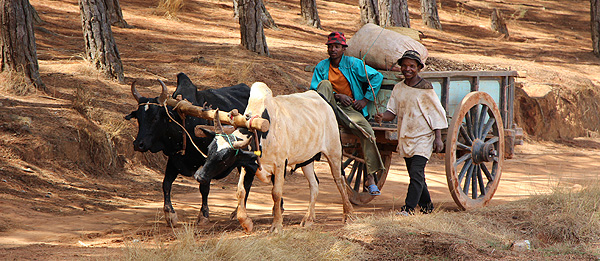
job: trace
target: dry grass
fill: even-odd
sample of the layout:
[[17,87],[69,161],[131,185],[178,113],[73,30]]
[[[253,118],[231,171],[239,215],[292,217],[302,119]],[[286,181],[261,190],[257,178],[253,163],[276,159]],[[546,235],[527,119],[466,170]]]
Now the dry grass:
[[181,229],[173,231],[177,241],[167,246],[164,242],[156,242],[154,248],[147,249],[140,244],[130,244],[126,250],[126,259],[131,260],[362,260],[361,255],[363,249],[356,243],[341,239],[323,231],[306,229],[290,229],[276,235],[254,233],[256,234],[240,238],[223,233],[206,241],[199,242],[201,237],[197,236],[193,225],[185,224]]
[[220,78],[223,83],[227,85],[234,85],[240,83],[246,83],[249,85],[256,81],[255,76],[255,66],[256,64],[253,60],[248,63],[237,62],[233,63],[229,60],[225,59],[218,59],[215,63],[215,75]]
[[574,191],[564,188],[557,188],[551,195],[545,196],[536,196],[531,198],[526,207],[531,211],[532,219],[530,230],[530,234],[535,236],[541,246],[550,247],[557,244],[568,244],[572,245],[592,243],[596,243],[600,241],[600,216],[598,215],[600,211],[600,185],[596,184],[586,187],[579,191]]
[[2,91],[22,96],[30,94],[35,93],[37,89],[35,87],[33,83],[21,72],[10,70],[0,73],[0,91]]
[[178,12],[182,9],[184,5],[183,0],[159,0],[158,2],[158,6],[154,9],[154,14],[166,17],[168,19],[176,19]]
[[116,138],[123,133],[127,126],[127,122],[123,121],[122,118],[104,109],[95,106],[94,101],[96,97],[94,93],[85,91],[80,85],[75,91],[75,96],[73,102],[73,108],[95,124],[99,128],[84,128],[82,134],[82,144],[87,150],[91,157],[94,164],[103,169],[113,170],[121,165],[116,146]]
[[[324,232],[319,230],[289,229],[278,235],[262,234],[257,233],[248,237],[236,238],[225,233],[206,241],[201,242],[194,232],[195,228],[189,224],[175,232],[177,240],[170,245],[159,244],[154,248],[148,249],[132,246],[128,248],[127,258],[138,260],[196,259],[211,260],[364,260],[371,252],[372,258],[395,259],[447,258],[454,259],[476,259],[495,252],[493,259],[529,257],[557,259],[568,258],[583,259],[600,257],[600,251],[596,245],[600,238],[600,186],[596,184],[577,191],[572,191],[558,188],[552,193],[493,207],[489,207],[473,211],[457,212],[449,212],[437,210],[428,215],[417,214],[411,217],[399,217],[391,213],[360,217],[340,230],[332,232]],[[533,250],[528,253],[511,251],[511,244],[518,240],[530,240]],[[424,250],[431,241],[441,246],[436,246],[444,251],[432,252]]]

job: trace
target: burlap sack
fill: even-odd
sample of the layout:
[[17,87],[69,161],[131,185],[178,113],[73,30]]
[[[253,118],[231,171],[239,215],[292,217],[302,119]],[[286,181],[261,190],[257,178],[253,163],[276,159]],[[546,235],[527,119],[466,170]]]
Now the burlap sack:
[[369,23],[366,24],[347,42],[348,46],[344,54],[361,59],[366,54],[365,60],[366,64],[374,68],[382,70],[390,70],[399,71],[399,67],[394,65],[406,50],[414,50],[420,53],[422,61],[425,63],[428,56],[428,52],[425,46],[408,36],[390,30],[384,29],[381,33],[382,27]]

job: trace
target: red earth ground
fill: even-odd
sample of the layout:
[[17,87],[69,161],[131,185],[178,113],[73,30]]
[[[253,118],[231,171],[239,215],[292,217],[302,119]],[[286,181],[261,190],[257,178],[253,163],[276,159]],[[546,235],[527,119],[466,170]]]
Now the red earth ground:
[[[157,96],[156,78],[162,79],[174,91],[176,73],[184,72],[201,88],[226,86],[240,82],[265,81],[277,95],[305,91],[312,75],[303,69],[325,58],[324,38],[331,31],[344,31],[349,38],[359,29],[359,12],[356,0],[317,2],[324,31],[302,25],[297,1],[266,1],[266,5],[280,29],[265,30],[271,57],[261,57],[239,47],[239,28],[232,16],[232,2],[216,0],[187,1],[175,20],[153,14],[156,3],[140,0],[122,1],[123,14],[132,29],[113,28],[125,71],[125,85],[105,79],[82,60],[83,44],[77,1],[31,0],[45,23],[35,29],[41,76],[50,91],[18,96],[7,90],[0,91],[0,205],[0,259],[73,259],[117,256],[126,243],[135,240],[147,240],[158,234],[173,237],[163,220],[161,182],[165,159],[163,155],[134,152],[131,144],[137,132],[136,123],[123,121],[123,116],[136,107],[129,91],[129,84],[136,79],[143,96]],[[556,185],[580,187],[598,180],[600,159],[598,87],[600,83],[600,60],[592,54],[589,28],[589,4],[585,1],[438,1],[443,31],[428,29],[421,23],[417,1],[409,1],[412,27],[423,32],[422,42],[428,49],[432,58],[429,70],[480,70],[508,68],[521,71],[515,103],[515,122],[526,131],[526,144],[517,147],[515,158],[505,161],[500,187],[490,204],[502,204],[534,194],[548,192]],[[212,221],[203,232],[204,237],[223,231],[243,235],[238,222],[229,220],[229,215],[234,208],[236,179],[233,175],[227,179],[214,182],[209,201]],[[367,205],[354,207],[358,215],[388,212],[402,204],[408,180],[402,158],[395,157],[381,195]],[[322,183],[317,208],[317,225],[329,231],[341,227],[341,207],[336,190],[322,162],[316,168]],[[294,174],[286,182],[284,198],[286,203],[285,226],[298,226],[307,205],[308,194],[302,174]],[[195,220],[200,208],[196,180],[178,177],[173,188],[174,206],[183,222]],[[434,200],[443,212],[457,210],[447,189],[442,155],[432,158],[427,168],[428,181]],[[259,232],[268,229],[272,204],[269,185],[256,181],[249,202],[249,215],[254,218]],[[490,13],[493,8],[500,8],[507,19],[510,36],[506,38],[489,30]]]

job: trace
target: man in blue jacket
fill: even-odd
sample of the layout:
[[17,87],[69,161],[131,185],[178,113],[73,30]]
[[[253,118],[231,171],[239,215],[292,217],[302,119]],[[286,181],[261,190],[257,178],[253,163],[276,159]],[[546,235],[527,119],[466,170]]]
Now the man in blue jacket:
[[372,196],[381,194],[374,180],[374,174],[378,171],[385,169],[375,142],[375,137],[371,126],[366,119],[368,115],[366,106],[368,102],[373,102],[381,86],[383,75],[373,68],[364,65],[362,60],[344,55],[347,46],[344,34],[340,32],[333,32],[328,36],[327,47],[329,58],[318,63],[314,71],[311,83],[311,89],[320,92],[329,103],[333,105],[339,124],[351,130],[351,132],[360,138],[362,149],[366,161],[367,175],[364,185]]

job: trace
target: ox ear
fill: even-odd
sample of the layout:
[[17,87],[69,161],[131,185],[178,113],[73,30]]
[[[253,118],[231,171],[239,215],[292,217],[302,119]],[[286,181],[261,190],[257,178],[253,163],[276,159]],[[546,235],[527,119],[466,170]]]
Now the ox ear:
[[132,111],[131,113],[125,116],[124,117],[125,120],[131,120],[133,118],[137,118],[137,111]]

